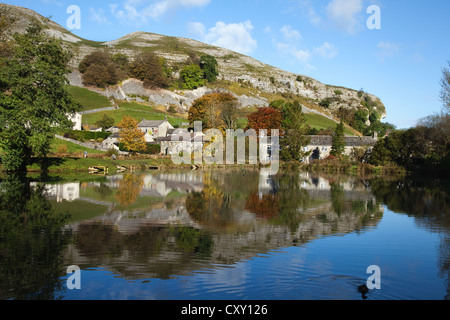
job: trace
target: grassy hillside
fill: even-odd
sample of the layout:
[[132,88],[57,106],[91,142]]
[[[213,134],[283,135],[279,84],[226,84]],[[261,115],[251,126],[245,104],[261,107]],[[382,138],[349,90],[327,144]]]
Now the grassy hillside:
[[[306,114],[307,123],[313,128],[315,128],[319,130],[322,129],[326,129],[330,128],[334,129],[336,127],[337,123],[323,116],[316,114]],[[352,136],[355,135],[360,135],[355,130],[351,128],[345,127],[344,130],[345,134]]]
[[159,108],[152,106],[135,102],[118,102],[119,109],[95,113],[91,114],[83,115],[83,124],[93,125],[105,114],[106,114],[114,118],[116,125],[120,122],[125,115],[129,116],[133,118],[139,122],[143,120],[144,118],[148,120],[163,120],[167,116],[169,122],[174,126],[178,125],[179,127],[183,122],[187,122],[187,120],[179,115],[172,115],[168,113],[161,111]]
[[90,110],[109,107],[111,106],[110,101],[106,97],[101,95],[97,93],[84,88],[72,86],[67,86],[68,91],[75,100],[82,105],[82,111]]

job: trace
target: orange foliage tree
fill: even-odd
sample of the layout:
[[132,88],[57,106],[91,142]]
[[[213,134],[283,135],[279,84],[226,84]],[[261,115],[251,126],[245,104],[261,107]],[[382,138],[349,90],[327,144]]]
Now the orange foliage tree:
[[277,110],[271,107],[262,107],[255,112],[247,116],[248,122],[247,129],[254,129],[258,132],[264,129],[268,130],[268,135],[270,135],[270,131],[276,129],[281,130],[282,122],[282,114]]
[[126,149],[133,153],[140,152],[144,151],[146,148],[145,133],[139,129],[138,124],[136,120],[129,116],[124,116],[120,123],[117,125],[120,129],[120,137],[119,139]]

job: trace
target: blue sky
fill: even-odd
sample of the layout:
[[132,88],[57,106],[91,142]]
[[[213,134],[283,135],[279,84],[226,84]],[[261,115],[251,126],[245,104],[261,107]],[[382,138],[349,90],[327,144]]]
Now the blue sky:
[[[103,41],[113,40],[135,31],[144,31],[167,35],[191,38],[237,51],[269,64],[285,70],[309,76],[327,84],[343,86],[358,90],[362,88],[366,91],[380,97],[386,106],[388,115],[385,120],[401,128],[413,126],[418,119],[439,112],[442,106],[439,96],[442,69],[450,58],[450,23],[450,1],[444,0],[423,1],[419,0],[254,0],[241,1],[229,0],[78,0],[13,0],[1,2],[30,8],[67,28],[67,21],[71,14],[66,12],[69,6],[76,5],[80,8],[81,28],[70,30],[75,34],[90,40]],[[367,22],[372,14],[366,12],[370,5],[376,5],[380,10],[381,29],[368,29]]]

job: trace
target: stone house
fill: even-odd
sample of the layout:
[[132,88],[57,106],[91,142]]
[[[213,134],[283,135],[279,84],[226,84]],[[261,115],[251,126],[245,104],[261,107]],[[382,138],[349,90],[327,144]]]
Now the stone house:
[[[168,122],[167,118],[164,120],[148,120],[144,119],[140,122],[138,126],[140,130],[146,133],[147,133],[153,137],[153,139],[166,137],[168,134],[168,130],[173,129],[175,128]],[[154,141],[150,141],[148,142],[152,142]]]
[[201,151],[203,148],[203,133],[197,133],[185,131],[185,132],[173,135],[174,134],[163,137],[155,139],[155,143],[160,144],[161,155],[170,155],[179,153],[185,150],[190,150],[192,154],[196,151]]
[[104,140],[103,141],[101,146],[105,149],[110,149],[119,150],[119,139],[120,137],[118,132],[115,132],[112,134]]
[[72,121],[73,125],[72,129],[77,131],[81,131],[82,129],[82,116],[80,113],[76,113],[72,115],[68,115],[68,119],[71,121]]
[[[310,152],[309,157],[303,159],[303,161],[308,163],[314,160],[323,159],[327,158],[330,154],[332,148],[332,144],[333,136],[322,136],[318,135],[316,136],[310,136],[310,142],[307,146],[303,148],[303,151]],[[344,155],[351,155],[353,149],[359,148],[363,148],[372,149],[375,145],[378,140],[376,136],[372,137],[347,136],[344,138],[346,143],[345,148]]]

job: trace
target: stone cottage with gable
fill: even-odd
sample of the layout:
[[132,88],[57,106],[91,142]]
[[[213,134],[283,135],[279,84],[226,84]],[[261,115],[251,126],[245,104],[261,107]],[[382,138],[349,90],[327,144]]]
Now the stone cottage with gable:
[[[314,136],[310,136],[310,142],[307,146],[303,148],[303,151],[310,152],[309,158],[304,158],[303,161],[308,163],[314,160],[323,159],[327,158],[330,154],[332,146],[333,137],[328,135],[318,135]],[[344,138],[346,143],[345,148],[344,155],[351,155],[353,149],[360,148],[368,148],[369,150],[373,148],[378,140],[376,135],[373,137],[347,136]]]
[[139,129],[147,134],[147,133],[153,137],[153,139],[162,138],[167,136],[169,130],[173,130],[174,128],[169,122],[166,117],[166,119],[164,120],[149,120],[143,119],[138,125]]

